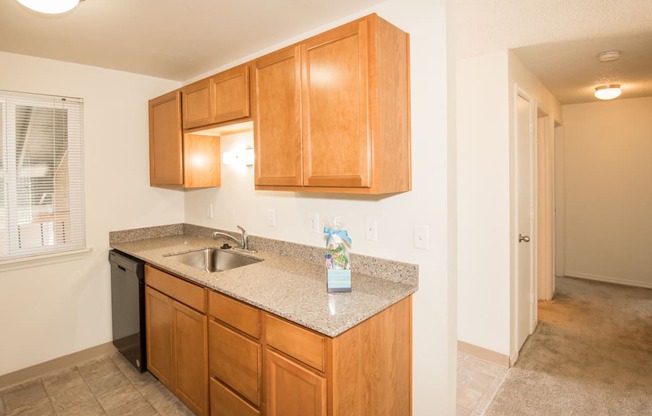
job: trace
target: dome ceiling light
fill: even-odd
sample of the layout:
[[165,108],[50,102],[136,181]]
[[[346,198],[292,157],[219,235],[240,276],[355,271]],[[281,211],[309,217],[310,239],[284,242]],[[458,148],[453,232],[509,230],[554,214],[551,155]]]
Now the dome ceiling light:
[[600,62],[610,62],[618,60],[620,57],[620,51],[616,50],[609,50],[611,51],[606,51],[599,53],[597,57]]
[[82,0],[16,0],[21,4],[26,7],[30,9],[41,13],[50,14],[60,14],[65,13],[75,8]]
[[610,84],[606,85],[602,85],[595,88],[595,92],[594,94],[596,98],[603,100],[609,100],[614,99],[621,95],[621,91],[620,84]]

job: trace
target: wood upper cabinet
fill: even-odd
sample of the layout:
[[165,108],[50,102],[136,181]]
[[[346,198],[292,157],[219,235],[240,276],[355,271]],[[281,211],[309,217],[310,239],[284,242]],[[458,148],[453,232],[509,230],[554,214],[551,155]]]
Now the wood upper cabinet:
[[183,128],[186,130],[209,125],[216,124],[248,117],[250,112],[249,66],[244,64],[193,83],[181,88],[183,113]]
[[183,128],[187,129],[210,124],[212,120],[212,100],[210,88],[210,79],[204,79],[188,85],[181,88],[183,115]]
[[179,91],[174,91],[149,101],[149,134],[150,156],[150,185],[155,186],[183,186],[183,135],[181,127],[181,100]]
[[253,64],[256,113],[254,133],[255,163],[255,185],[268,186],[280,185],[287,186],[301,186],[303,179],[301,148],[302,144],[301,127],[301,63],[299,46],[292,46],[260,58]]
[[220,138],[214,136],[190,133],[183,133],[181,125],[181,91],[175,91],[149,101],[150,135],[150,186],[193,188],[212,187],[221,186]]
[[145,269],[146,291],[146,325],[148,369],[154,375],[193,411],[196,415],[208,415],[208,362],[206,302],[206,290],[147,265]]
[[255,60],[254,67],[256,118],[256,189],[377,194],[402,192],[411,190],[411,165],[409,93],[409,35],[374,14],[318,35],[296,45]]

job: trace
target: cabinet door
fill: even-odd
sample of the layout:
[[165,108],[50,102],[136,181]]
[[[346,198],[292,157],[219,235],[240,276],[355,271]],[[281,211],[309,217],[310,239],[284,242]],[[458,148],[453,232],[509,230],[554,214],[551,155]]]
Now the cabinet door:
[[260,377],[261,345],[216,322],[212,321],[209,324],[210,372],[216,377],[255,405],[260,406]]
[[345,25],[312,38],[302,44],[303,71],[302,76],[303,133],[303,186],[330,187],[370,187],[371,134],[369,130],[368,81],[368,22],[363,20]]
[[183,107],[183,128],[188,129],[209,124],[212,122],[212,107],[210,89],[210,79],[204,79],[181,88]]
[[210,78],[211,86],[211,91],[213,98],[213,106],[212,123],[218,123],[234,120],[241,118],[248,117],[250,113],[249,65],[241,65],[241,66],[222,72]]
[[266,409],[265,414],[269,416],[325,416],[327,412],[326,380],[322,377],[287,359],[272,351],[266,350],[265,374],[266,382]]
[[207,341],[206,316],[173,300],[172,307],[174,366],[174,372],[175,390],[180,399],[194,412],[198,415],[206,415],[208,411],[208,398]]
[[301,129],[301,96],[300,55],[298,46],[293,46],[265,56],[254,63],[254,78],[256,99],[255,148],[256,166],[255,185],[301,186],[302,182]]
[[172,390],[172,331],[171,320],[172,300],[167,296],[146,285],[146,317],[147,368],[154,375],[165,385]]
[[221,186],[220,137],[187,133],[184,136],[184,188],[216,187]]
[[166,186],[183,185],[182,148],[181,109],[181,100],[179,91],[174,91],[149,101],[149,134],[150,156],[150,184],[154,186],[159,185]]
[[215,379],[211,378],[210,383],[210,412],[211,416],[260,416],[260,411],[251,406]]

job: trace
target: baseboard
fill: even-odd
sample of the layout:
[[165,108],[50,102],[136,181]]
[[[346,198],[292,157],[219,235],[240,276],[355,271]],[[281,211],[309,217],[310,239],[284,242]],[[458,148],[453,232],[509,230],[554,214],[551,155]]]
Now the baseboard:
[[457,343],[457,347],[458,351],[475,357],[483,360],[503,366],[509,369],[510,365],[510,359],[508,355],[503,354],[481,347],[458,340]]
[[38,377],[53,372],[65,369],[80,363],[115,351],[115,348],[111,342],[100,345],[57,358],[0,376],[0,389],[24,382],[33,378]]
[[565,274],[566,277],[570,277],[603,282],[623,285],[639,287],[647,288],[652,289],[652,282],[643,282],[620,278],[590,274],[581,272],[567,271]]

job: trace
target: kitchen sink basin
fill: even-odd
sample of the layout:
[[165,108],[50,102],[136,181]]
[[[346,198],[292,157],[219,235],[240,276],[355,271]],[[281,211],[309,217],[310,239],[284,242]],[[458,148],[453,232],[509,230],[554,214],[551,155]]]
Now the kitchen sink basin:
[[209,272],[225,271],[244,266],[257,263],[263,260],[246,256],[230,251],[214,248],[206,248],[204,249],[168,256],[184,264],[202,270]]

